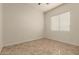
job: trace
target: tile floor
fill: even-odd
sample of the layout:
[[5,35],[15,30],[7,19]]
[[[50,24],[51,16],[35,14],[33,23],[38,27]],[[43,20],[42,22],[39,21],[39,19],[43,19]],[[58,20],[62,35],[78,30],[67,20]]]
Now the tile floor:
[[53,40],[42,38],[44,39],[40,39],[32,41],[19,44],[18,44],[11,46],[4,47],[2,50],[1,55],[79,55],[79,46],[75,46],[68,44],[60,42]]

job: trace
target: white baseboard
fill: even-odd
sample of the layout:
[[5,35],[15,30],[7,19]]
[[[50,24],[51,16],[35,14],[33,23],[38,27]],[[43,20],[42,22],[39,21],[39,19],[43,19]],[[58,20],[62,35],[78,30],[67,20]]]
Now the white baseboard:
[[0,53],[1,53],[3,46],[2,41],[0,41]]
[[28,42],[34,40],[41,39],[43,37],[40,36],[38,37],[37,37],[27,40],[21,40],[23,41],[20,40],[16,42],[6,43],[2,46],[4,47],[9,46],[22,43],[24,42]]
[[[29,42],[30,41],[40,39],[44,37],[40,36],[38,37],[37,37],[27,40],[18,41],[16,42],[6,43],[2,46],[4,47],[13,45],[25,42]],[[73,43],[65,41],[55,39],[50,37],[45,37],[48,39],[59,41],[65,43],[77,46],[79,46],[79,44],[77,43]]]
[[64,40],[65,41],[58,39],[56,39],[51,37],[47,37],[45,38],[49,39],[61,42],[65,43],[76,46],[79,46],[79,43],[71,42]]
[[2,46],[0,44],[0,54],[2,50]]

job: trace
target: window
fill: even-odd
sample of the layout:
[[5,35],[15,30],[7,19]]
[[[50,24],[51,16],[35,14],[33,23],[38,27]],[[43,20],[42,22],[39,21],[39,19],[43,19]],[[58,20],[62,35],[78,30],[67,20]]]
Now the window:
[[54,31],[70,31],[70,12],[66,12],[66,13],[61,14],[51,17],[51,30]]

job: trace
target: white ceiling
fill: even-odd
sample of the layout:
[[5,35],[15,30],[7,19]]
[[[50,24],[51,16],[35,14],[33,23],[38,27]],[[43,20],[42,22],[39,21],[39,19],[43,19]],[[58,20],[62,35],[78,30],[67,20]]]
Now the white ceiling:
[[64,3],[51,3],[45,4],[47,3],[41,3],[41,5],[40,5],[37,3],[29,3],[25,5],[30,5],[37,8],[38,9],[43,11],[44,12],[45,12],[54,8]]
[[40,9],[45,12],[58,6],[62,4],[63,3],[50,3],[46,5],[44,2],[43,4],[39,5],[37,4]]

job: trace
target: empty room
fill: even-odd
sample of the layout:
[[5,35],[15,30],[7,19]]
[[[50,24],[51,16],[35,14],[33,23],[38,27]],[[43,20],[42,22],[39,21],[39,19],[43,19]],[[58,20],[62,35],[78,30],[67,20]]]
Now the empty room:
[[79,55],[79,3],[0,3],[0,55]]

